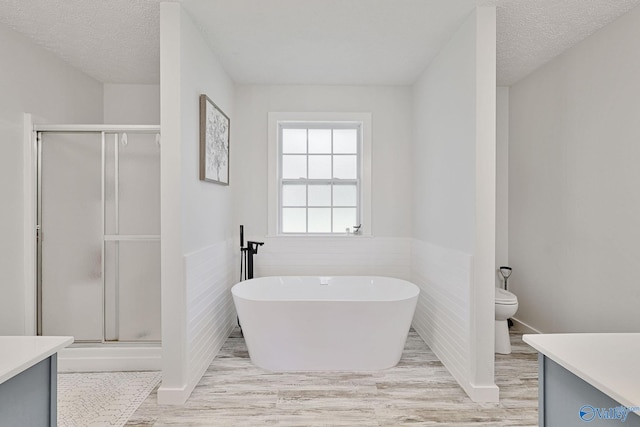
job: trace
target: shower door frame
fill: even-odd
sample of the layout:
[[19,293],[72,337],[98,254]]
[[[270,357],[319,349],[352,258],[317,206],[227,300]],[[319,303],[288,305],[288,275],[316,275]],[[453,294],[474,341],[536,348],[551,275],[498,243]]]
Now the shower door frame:
[[[131,235],[107,234],[105,224],[106,194],[105,196],[106,154],[107,135],[115,135],[115,165],[116,171],[119,163],[118,156],[118,136],[124,133],[129,134],[157,134],[160,139],[160,125],[33,125],[32,140],[35,145],[35,152],[33,157],[35,177],[35,260],[35,335],[42,335],[43,326],[42,277],[42,240],[43,235],[42,224],[42,133],[93,134],[101,134],[101,214],[102,238],[101,261],[102,311],[101,315],[102,331],[102,340],[76,340],[75,342],[81,344],[102,344],[115,345],[119,344],[132,345],[147,345],[161,342],[156,340],[140,341],[111,340],[107,339],[105,261],[105,247],[107,242],[134,241],[160,241],[160,235]],[[115,199],[115,213],[116,233],[118,233],[118,196],[116,190]],[[118,173],[115,173],[115,186],[118,187]],[[114,324],[118,325],[118,315],[116,315]],[[115,293],[117,297],[118,292],[116,287]],[[117,257],[116,259],[116,275],[117,271]],[[30,313],[26,313],[28,318]]]

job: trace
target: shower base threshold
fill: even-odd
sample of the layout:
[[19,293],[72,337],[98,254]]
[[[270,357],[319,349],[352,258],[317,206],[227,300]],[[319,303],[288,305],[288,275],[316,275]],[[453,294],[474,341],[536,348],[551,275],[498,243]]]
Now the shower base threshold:
[[97,344],[80,343],[64,349],[58,353],[58,372],[104,372],[127,371],[161,371],[161,354],[162,348],[160,343],[117,343]]

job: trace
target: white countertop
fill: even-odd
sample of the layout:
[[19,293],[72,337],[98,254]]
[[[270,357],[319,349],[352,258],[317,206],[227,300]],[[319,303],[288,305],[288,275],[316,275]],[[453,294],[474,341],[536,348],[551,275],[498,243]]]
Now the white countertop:
[[585,333],[581,334],[558,334],[524,335],[523,340],[544,355],[626,407],[640,407],[640,333]]
[[73,337],[45,336],[0,336],[0,385],[6,381],[52,355],[61,349],[73,343]]

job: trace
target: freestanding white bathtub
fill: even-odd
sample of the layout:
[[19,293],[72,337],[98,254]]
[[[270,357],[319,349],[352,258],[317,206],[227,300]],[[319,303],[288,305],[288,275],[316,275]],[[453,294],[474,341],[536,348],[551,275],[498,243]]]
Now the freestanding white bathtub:
[[252,363],[270,371],[368,371],[385,369],[395,366],[400,360],[417,302],[419,287],[404,280],[382,277],[346,276],[329,277],[268,277],[248,280],[236,284],[231,290]]

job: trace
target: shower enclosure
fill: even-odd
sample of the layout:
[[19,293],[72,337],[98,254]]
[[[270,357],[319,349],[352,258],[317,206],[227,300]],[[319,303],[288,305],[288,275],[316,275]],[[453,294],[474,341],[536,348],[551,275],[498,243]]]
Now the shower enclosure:
[[80,346],[112,346],[119,343],[131,346],[158,343],[160,339],[160,151],[159,126],[114,126],[110,125],[62,126],[35,126],[37,146],[37,329],[38,335],[72,335]]

